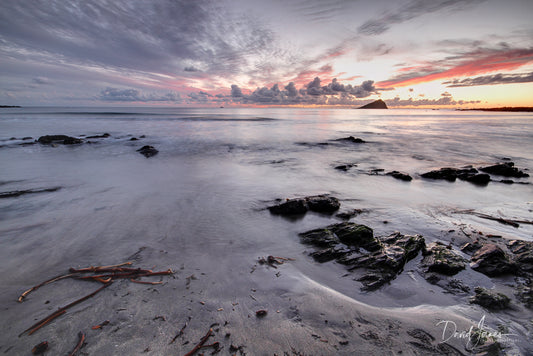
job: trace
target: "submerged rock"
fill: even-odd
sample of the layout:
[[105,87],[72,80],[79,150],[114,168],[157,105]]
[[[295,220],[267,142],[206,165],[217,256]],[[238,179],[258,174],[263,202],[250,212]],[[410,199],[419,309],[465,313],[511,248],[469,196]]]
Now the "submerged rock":
[[313,230],[300,234],[302,243],[313,245],[319,249],[309,254],[320,263],[334,260],[347,266],[349,270],[364,269],[364,273],[357,280],[362,282],[364,290],[375,290],[396,277],[402,270],[405,263],[415,257],[425,245],[423,237],[418,235],[410,236],[397,233],[381,238],[374,237],[371,227],[354,223],[344,222]]
[[485,167],[480,168],[481,171],[491,174],[501,176],[518,178],[529,177],[529,174],[523,172],[515,167],[513,162],[507,162]]
[[96,135],[86,137],[89,139],[102,138],[106,138],[112,136],[108,133],[105,133],[101,135]]
[[513,273],[517,270],[516,266],[502,249],[497,245],[488,243],[475,252],[471,259],[470,265],[472,269],[491,277],[512,273]]
[[79,144],[83,142],[83,140],[77,138],[64,135],[47,135],[39,137],[38,142],[42,144],[62,144],[66,145]]
[[356,138],[352,136],[348,136],[350,137],[341,138],[336,140],[337,141],[341,141],[355,143],[359,144],[360,143],[365,143],[367,142],[360,138]]
[[445,180],[450,182],[454,182],[457,178],[479,185],[485,185],[489,183],[491,179],[489,175],[480,173],[473,167],[455,168],[451,168],[447,167],[420,174],[424,178],[430,179]]
[[502,310],[508,308],[510,302],[510,298],[505,295],[501,293],[492,292],[484,288],[480,287],[474,288],[475,294],[470,300],[471,303],[480,305],[485,308],[492,311]]
[[426,272],[434,272],[450,276],[458,273],[466,267],[466,260],[449,249],[444,245],[436,243],[431,245],[426,249],[424,249],[423,253],[425,257],[422,261],[422,266],[426,267]]
[[412,177],[410,175],[396,171],[392,171],[385,174],[393,177],[394,178],[404,181],[411,181],[412,179]]
[[298,215],[305,214],[308,210],[323,213],[332,213],[340,208],[340,203],[337,198],[325,195],[318,195],[316,196],[311,196],[304,198],[288,199],[284,202],[280,204],[268,207],[269,211],[273,214],[282,215]]
[[147,158],[151,157],[157,154],[159,151],[152,146],[147,145],[145,146],[144,146],[140,149],[137,150],[137,152],[139,152],[142,154]]

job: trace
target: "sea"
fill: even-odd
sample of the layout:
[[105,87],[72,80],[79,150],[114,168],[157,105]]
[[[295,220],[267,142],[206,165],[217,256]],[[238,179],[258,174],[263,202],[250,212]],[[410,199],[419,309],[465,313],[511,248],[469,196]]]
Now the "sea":
[[[498,176],[485,187],[459,180],[452,182],[421,178],[422,173],[444,167],[482,167],[503,162],[513,162],[517,168],[533,175],[533,113],[410,109],[373,110],[300,108],[47,107],[0,108],[0,192],[55,189],[0,199],[0,301],[14,300],[22,290],[65,271],[69,267],[120,263],[139,251],[153,251],[142,263],[158,268],[195,268],[218,281],[226,281],[229,291],[253,277],[253,267],[259,257],[271,255],[291,258],[296,278],[306,278],[363,303],[380,307],[415,307],[422,304],[453,305],[459,302],[453,295],[422,293],[425,281],[415,273],[416,265],[409,266],[396,283],[373,293],[361,292],[360,283],[346,277],[346,268],[335,263],[319,264],[309,257],[311,247],[301,244],[298,233],[342,221],[337,216],[314,213],[288,218],[271,214],[267,208],[281,200],[323,194],[339,198],[342,212],[360,211],[351,220],[371,227],[376,235],[385,236],[394,232],[423,235],[427,242],[446,240],[452,231],[459,235],[475,232],[533,241],[533,225],[521,224],[519,228],[483,218],[471,212],[515,220],[533,220],[533,178],[513,178],[514,184],[500,183]],[[41,136],[60,134],[84,139],[81,145],[44,145],[34,142]],[[148,159],[137,151],[147,144],[159,151]],[[394,170],[413,176],[408,183],[386,174]],[[352,136],[366,142],[355,143],[338,140]],[[228,293],[222,286],[213,293]],[[336,169],[345,164],[348,170]]]

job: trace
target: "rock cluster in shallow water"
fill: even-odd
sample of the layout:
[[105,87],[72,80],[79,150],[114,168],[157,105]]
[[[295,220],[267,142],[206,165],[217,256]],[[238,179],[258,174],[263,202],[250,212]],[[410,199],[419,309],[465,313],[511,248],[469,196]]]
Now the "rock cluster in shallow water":
[[337,198],[325,195],[318,195],[316,196],[311,196],[303,198],[287,199],[285,202],[272,206],[268,208],[272,214],[289,216],[305,214],[307,211],[311,211],[323,213],[332,213],[336,211],[340,208],[340,203]]

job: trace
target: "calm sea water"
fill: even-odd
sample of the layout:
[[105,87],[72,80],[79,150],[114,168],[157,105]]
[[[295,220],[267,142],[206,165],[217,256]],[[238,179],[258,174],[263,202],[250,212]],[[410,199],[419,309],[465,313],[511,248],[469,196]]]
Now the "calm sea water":
[[[0,297],[7,300],[30,284],[61,273],[69,266],[120,262],[142,247],[166,252],[168,257],[147,263],[166,267],[186,264],[196,266],[222,281],[235,282],[235,272],[242,278],[248,278],[250,267],[259,256],[274,255],[299,258],[293,265],[302,275],[360,300],[380,305],[416,305],[423,302],[410,292],[402,302],[385,288],[380,297],[359,295],[358,288],[341,277],[343,269],[333,264],[323,267],[306,256],[307,247],[299,243],[297,233],[339,221],[335,217],[313,214],[294,220],[273,216],[264,209],[276,199],[328,193],[341,199],[341,212],[356,208],[368,211],[354,219],[374,228],[376,234],[388,234],[394,231],[423,234],[428,242],[441,238],[445,231],[462,226],[508,237],[532,239],[532,227],[524,224],[518,229],[468,215],[456,214],[456,210],[468,209],[509,218],[530,219],[533,206],[533,185],[492,183],[484,188],[461,181],[453,182],[422,180],[417,174],[442,167],[485,166],[509,158],[521,169],[533,169],[533,115],[529,113],[496,113],[423,110],[243,109],[120,108],[25,108],[0,110],[0,191],[61,187],[57,192],[34,194],[0,200],[0,271],[0,285],[5,286]],[[19,145],[23,138],[51,134],[94,135],[108,133],[111,137],[91,140],[92,144],[68,146]],[[412,182],[402,182],[386,176],[368,174],[375,169],[402,171],[415,177]],[[148,159],[135,151],[144,145],[153,145],[160,153]],[[333,141],[346,136],[361,137],[367,144],[347,144]],[[340,164],[356,164],[347,173],[333,168]],[[449,299],[435,303],[453,303]]]

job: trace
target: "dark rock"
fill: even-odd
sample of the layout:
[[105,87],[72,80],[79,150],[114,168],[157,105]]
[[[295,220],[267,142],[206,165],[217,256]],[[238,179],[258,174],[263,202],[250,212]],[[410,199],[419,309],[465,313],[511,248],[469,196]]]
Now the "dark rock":
[[147,158],[151,157],[157,154],[159,151],[152,146],[147,145],[145,146],[144,146],[140,149],[137,150],[137,152],[139,152],[142,154]]
[[323,195],[313,196],[305,198],[309,210],[316,212],[327,213],[331,213],[338,210],[340,206],[339,200],[337,198]]
[[362,106],[358,109],[388,109],[387,105],[386,104],[383,100],[379,99],[380,100],[377,100],[368,104]]
[[110,137],[110,134],[109,133],[105,133],[101,135],[88,136],[87,138],[90,139],[101,138],[105,138]]
[[517,299],[524,303],[526,307],[531,308],[533,308],[533,285],[532,280],[528,278],[527,280],[522,283],[519,283],[516,288],[516,295]]
[[352,136],[347,137],[338,139],[336,140],[338,141],[342,141],[355,143],[359,144],[360,143],[365,143],[367,142],[360,138],[356,138]]
[[366,211],[362,209],[353,209],[353,210],[345,212],[340,213],[335,215],[337,218],[345,220],[348,220]]
[[495,175],[518,178],[529,177],[529,175],[520,170],[515,167],[513,162],[507,162],[485,167],[479,169],[484,172]]
[[324,195],[319,195],[317,196],[310,196],[305,198],[287,199],[285,202],[268,208],[272,214],[283,215],[298,215],[305,214],[308,210],[323,213],[332,213],[340,208],[340,204],[337,198]]
[[137,141],[138,139],[134,137],[130,138],[130,141]]
[[463,258],[450,250],[446,246],[439,244],[432,244],[429,248],[424,251],[425,258],[422,261],[422,266],[426,267],[426,272],[434,272],[450,276],[455,274],[464,269],[465,269],[467,261]]
[[518,269],[523,272],[533,273],[533,242],[529,241],[517,240],[512,240],[507,243],[508,248],[512,252],[514,256],[514,260],[517,265]]
[[474,253],[478,250],[483,246],[479,241],[480,240],[475,240],[474,242],[470,242],[466,243],[461,247],[461,251],[470,255]]
[[23,137],[22,140],[31,140],[34,138],[32,137]]
[[466,285],[461,281],[457,279],[451,279],[444,287],[445,291],[449,293],[456,294],[465,294],[470,292],[470,287]]
[[420,175],[424,178],[433,179],[441,179],[453,182],[457,179],[457,169],[453,168],[441,168],[440,170],[436,170],[428,172],[422,174]]
[[340,165],[335,167],[335,169],[344,171],[348,171],[350,168],[358,166],[354,164],[346,164],[344,165]]
[[462,176],[464,177],[459,176],[460,179],[465,180],[474,184],[481,185],[487,185],[491,180],[490,176],[488,174],[478,173],[479,174],[467,175]]
[[498,246],[494,244],[486,244],[481,248],[475,252],[471,259],[470,265],[472,269],[491,277],[512,273],[514,273],[517,269],[515,264],[511,262],[506,253]]
[[510,302],[510,298],[505,295],[500,293],[492,292],[484,288],[480,287],[474,288],[475,294],[470,300],[471,303],[480,305],[485,308],[492,311],[502,310],[508,308]]
[[425,245],[424,238],[418,235],[408,236],[397,233],[380,239],[375,237],[371,228],[353,223],[345,222],[317,229],[300,234],[302,243],[313,245],[320,249],[309,254],[318,262],[325,262],[334,260],[347,266],[351,272],[356,269],[365,269],[364,274],[356,280],[363,283],[363,289],[370,290],[376,289],[395,278],[401,271],[406,262],[415,257]]
[[305,214],[308,210],[307,203],[306,205],[305,199],[292,199],[285,202],[268,208],[272,214],[281,215],[296,215]]
[[83,142],[82,140],[77,138],[64,135],[47,135],[39,137],[38,142],[42,144],[64,144],[66,145],[79,144]]
[[411,181],[412,179],[412,177],[410,175],[396,171],[392,171],[385,174],[393,177],[394,178],[404,181]]

